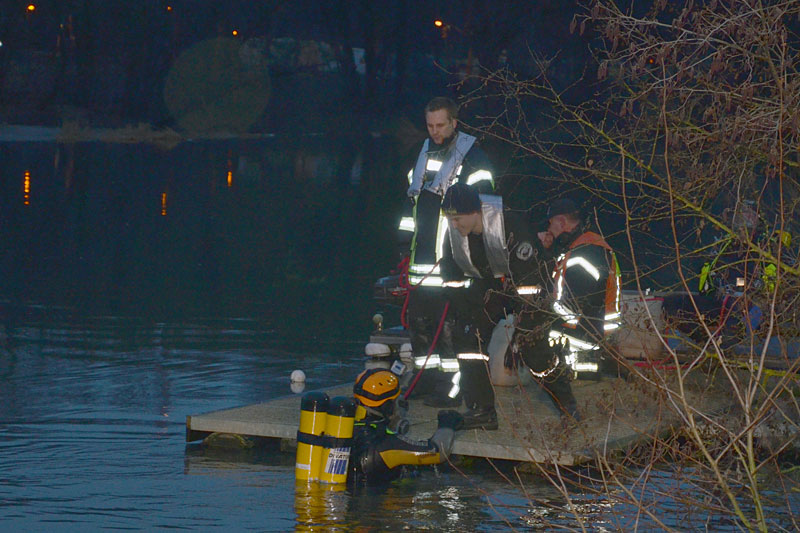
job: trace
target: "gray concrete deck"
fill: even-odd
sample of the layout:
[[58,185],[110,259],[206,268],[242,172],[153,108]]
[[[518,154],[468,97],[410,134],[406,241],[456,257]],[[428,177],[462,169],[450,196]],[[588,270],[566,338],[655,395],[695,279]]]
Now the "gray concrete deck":
[[[500,428],[496,431],[470,430],[458,432],[452,454],[506,460],[573,465],[585,462],[597,454],[623,449],[633,444],[667,432],[678,419],[662,397],[645,391],[641,384],[631,384],[619,379],[606,379],[600,382],[578,381],[572,384],[583,418],[581,423],[564,428],[557,412],[548,398],[536,384],[512,387],[497,387],[497,404]],[[212,433],[228,433],[295,441],[299,420],[301,395],[280,398],[263,403],[198,415],[187,416],[187,441],[198,440]],[[688,388],[687,396],[691,405],[708,413],[718,413],[730,405],[730,396],[724,391],[697,382]],[[427,439],[435,430],[437,409],[424,406],[421,400],[411,400],[408,414],[411,426],[409,434],[412,438]],[[352,394],[351,384],[324,389],[331,396]]]

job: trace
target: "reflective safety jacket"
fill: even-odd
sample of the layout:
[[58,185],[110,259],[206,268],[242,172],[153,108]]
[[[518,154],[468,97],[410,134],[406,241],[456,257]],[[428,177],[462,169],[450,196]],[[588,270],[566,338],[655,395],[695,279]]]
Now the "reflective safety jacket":
[[620,270],[614,252],[599,234],[587,230],[570,244],[568,251],[558,258],[553,275],[553,310],[560,319],[550,331],[551,338],[566,337],[570,342],[570,352],[599,349],[597,341],[620,326],[620,311],[621,288],[620,280]]
[[492,195],[480,195],[483,230],[481,234],[470,234],[464,237],[450,224],[443,252],[442,273],[446,287],[465,286],[465,290],[451,296],[450,301],[458,321],[456,329],[470,332],[457,347],[459,364],[470,364],[489,360],[486,349],[495,323],[511,312],[528,304],[530,298],[543,291],[544,284],[549,281],[549,267],[543,256],[544,251],[527,218],[517,213],[504,210],[501,197]]
[[432,144],[427,138],[421,149],[415,166],[409,173],[409,194],[417,197],[412,213],[402,216],[398,230],[412,234],[409,268],[409,282],[413,285],[440,287],[442,282],[439,268],[435,266],[440,259],[446,225],[440,211],[441,200],[451,184],[458,181],[476,185],[481,192],[492,192],[494,187],[491,168],[488,157],[475,143],[475,137],[461,132],[456,132],[456,136],[448,145],[441,147]]
[[[470,286],[480,279],[476,293],[489,288],[503,290],[502,279],[519,296],[530,296],[541,291],[546,273],[539,270],[544,263],[540,253],[541,246],[528,221],[513,212],[504,211],[502,197],[494,195],[480,194],[483,232],[479,235],[470,234],[464,238],[450,223],[443,251],[442,268],[445,286]],[[482,302],[483,293],[475,296]],[[482,313],[480,305],[475,312]]]
[[721,276],[720,269],[716,268],[717,263],[724,254],[732,242],[732,238],[729,237],[716,242],[717,253],[713,259],[704,263],[701,269],[699,277],[698,289],[701,294],[712,294],[718,289],[717,285],[724,283],[719,279]]

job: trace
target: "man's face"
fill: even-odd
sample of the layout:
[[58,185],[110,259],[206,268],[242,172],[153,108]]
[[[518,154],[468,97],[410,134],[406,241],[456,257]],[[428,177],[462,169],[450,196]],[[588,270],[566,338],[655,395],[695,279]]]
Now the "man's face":
[[566,217],[562,215],[556,215],[549,220],[549,224],[547,232],[555,239],[565,231],[566,221]]
[[472,212],[474,213],[452,215],[448,215],[448,219],[462,236],[465,237],[479,228],[481,213],[479,212]]
[[426,120],[428,132],[431,139],[437,144],[442,144],[444,141],[452,136],[456,127],[457,120],[450,118],[446,109],[441,109],[432,111],[426,113]]

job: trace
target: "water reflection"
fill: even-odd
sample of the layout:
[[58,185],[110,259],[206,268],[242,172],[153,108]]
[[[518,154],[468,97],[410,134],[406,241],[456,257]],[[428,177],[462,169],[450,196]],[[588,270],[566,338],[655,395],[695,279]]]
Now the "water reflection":
[[23,202],[26,207],[30,205],[31,178],[30,170],[26,170],[24,173],[23,186]]
[[[1,297],[13,304],[39,302],[97,313],[148,315],[154,317],[268,315],[280,310],[290,331],[362,331],[363,324],[334,318],[327,309],[346,307],[352,316],[363,308],[371,313],[371,283],[396,264],[394,244],[396,217],[403,201],[403,182],[396,169],[403,166],[391,139],[369,137],[365,139],[311,138],[300,144],[277,139],[184,143],[171,149],[148,145],[17,143],[0,145],[2,192],[0,203],[4,231],[0,235],[3,251]],[[20,202],[20,175],[23,179],[23,196]],[[34,177],[36,202],[31,201]]]

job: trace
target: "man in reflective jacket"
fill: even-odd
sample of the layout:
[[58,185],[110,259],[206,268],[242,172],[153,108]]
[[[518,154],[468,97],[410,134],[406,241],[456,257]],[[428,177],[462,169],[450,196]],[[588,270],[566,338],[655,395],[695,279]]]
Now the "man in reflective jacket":
[[[599,365],[612,362],[603,358],[600,349],[600,344],[604,337],[620,326],[620,270],[613,250],[599,234],[584,227],[578,206],[570,198],[553,201],[548,211],[548,232],[554,240],[554,251],[557,255],[556,266],[553,275],[553,299],[552,308],[556,318],[548,335],[555,341],[567,341],[566,363],[575,372],[598,373],[601,369]],[[554,372],[554,366],[542,372]]]
[[407,311],[410,339],[416,370],[433,369],[443,372],[426,372],[415,389],[417,396],[432,391],[434,396],[425,400],[427,404],[439,407],[458,406],[461,400],[457,393],[459,377],[459,366],[452,349],[452,320],[447,320],[444,324],[435,350],[428,354],[445,307],[441,288],[442,282],[439,265],[446,224],[440,212],[442,197],[453,183],[475,184],[481,192],[492,192],[494,187],[491,164],[485,153],[478,145],[474,136],[458,131],[458,105],[449,98],[438,97],[431,100],[424,110],[429,137],[422,145],[415,166],[408,174],[409,186],[407,193],[413,204],[413,211],[402,218],[400,226],[401,241],[410,242],[408,281],[412,288],[409,298]]
[[448,233],[444,246],[441,272],[447,286],[459,292],[449,295],[455,316],[454,343],[462,374],[461,385],[467,410],[464,414],[464,424],[459,429],[497,429],[498,423],[494,402],[494,391],[489,379],[487,346],[496,322],[515,309],[515,302],[541,293],[549,273],[542,258],[543,248],[525,219],[517,214],[503,209],[502,199],[498,196],[478,194],[477,190],[468,185],[459,183],[453,185],[446,193],[441,208],[448,221]]

